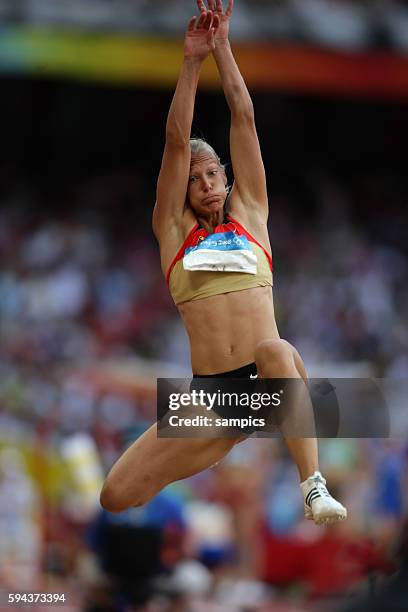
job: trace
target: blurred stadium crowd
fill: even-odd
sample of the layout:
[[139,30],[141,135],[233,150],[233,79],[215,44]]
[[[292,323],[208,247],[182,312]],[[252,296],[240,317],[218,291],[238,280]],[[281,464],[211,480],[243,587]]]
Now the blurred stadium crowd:
[[[404,0],[238,0],[235,7],[233,34],[235,39],[278,40],[292,40],[349,50],[390,47],[404,52],[408,51],[408,6]],[[179,36],[183,29],[186,15],[197,10],[193,0],[74,0],[27,0],[23,2],[12,0],[0,0],[0,17],[3,21],[11,23],[25,22],[37,25],[49,25],[88,28],[107,31],[155,33]]]

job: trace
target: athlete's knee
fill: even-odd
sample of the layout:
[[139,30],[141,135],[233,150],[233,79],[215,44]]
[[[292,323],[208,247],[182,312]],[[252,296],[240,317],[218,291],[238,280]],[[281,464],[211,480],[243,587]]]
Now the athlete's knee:
[[154,494],[149,486],[137,486],[137,482],[132,488],[131,496],[129,491],[124,491],[121,487],[117,485],[108,477],[103,486],[100,496],[100,505],[106,510],[112,513],[120,513],[132,507],[139,507],[145,505],[152,498]]
[[308,380],[308,374],[304,363],[302,358],[297,350],[293,347],[292,346],[293,350],[294,362],[297,370],[300,375],[304,380]]
[[294,367],[294,363],[293,350],[291,346],[287,341],[280,339],[268,339],[258,344],[255,350],[255,359],[260,375],[267,369],[275,368],[278,375],[284,377],[289,374]]
[[100,504],[102,508],[110,512],[121,512],[123,508],[119,508],[118,504],[118,500],[115,495],[114,488],[106,481],[105,481],[102,489],[100,495]]

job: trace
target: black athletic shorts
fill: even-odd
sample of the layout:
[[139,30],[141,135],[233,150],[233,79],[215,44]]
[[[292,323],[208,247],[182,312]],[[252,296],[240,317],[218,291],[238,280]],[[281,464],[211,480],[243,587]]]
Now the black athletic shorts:
[[[194,390],[198,391],[203,390],[208,393],[217,393],[219,390],[224,393],[243,393],[248,394],[255,393],[258,382],[257,379],[257,367],[255,363],[250,364],[234,370],[212,375],[194,375],[190,385],[190,392]],[[271,409],[265,410],[265,407],[255,410],[246,405],[234,405],[233,407],[220,403],[215,403],[212,410],[223,419],[229,419],[233,418],[242,420],[246,419],[250,421],[264,419],[270,414]],[[232,427],[232,429],[238,433],[249,435],[264,428],[257,425],[249,425],[242,428]],[[217,379],[223,379],[222,384],[222,389],[220,389],[220,384]]]

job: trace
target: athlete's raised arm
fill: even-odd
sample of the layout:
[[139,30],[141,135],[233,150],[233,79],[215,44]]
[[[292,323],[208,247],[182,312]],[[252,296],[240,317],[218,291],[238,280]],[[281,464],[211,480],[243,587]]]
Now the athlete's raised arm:
[[196,92],[202,63],[215,47],[214,37],[219,24],[219,18],[214,16],[212,11],[203,10],[199,17],[194,17],[189,21],[184,43],[184,57],[176,89],[168,115],[166,127],[166,140],[162,163],[157,185],[157,199],[153,214],[153,230],[158,238],[162,228],[169,228],[169,222],[174,221],[173,226],[180,226],[185,202],[190,166],[191,153],[190,148],[190,136],[193,117]]
[[[233,7],[233,0],[229,0],[226,10],[224,11],[222,0],[208,0],[208,8],[214,11],[214,15],[219,17],[220,23],[215,36],[215,48],[213,53],[221,79],[223,89],[231,114],[230,151],[235,181],[234,186],[247,210],[255,210],[265,221],[268,214],[268,205],[265,172],[256,129],[253,104],[247,88],[233,55],[229,40],[229,25]],[[198,6],[203,15],[206,9],[203,1],[199,0]]]

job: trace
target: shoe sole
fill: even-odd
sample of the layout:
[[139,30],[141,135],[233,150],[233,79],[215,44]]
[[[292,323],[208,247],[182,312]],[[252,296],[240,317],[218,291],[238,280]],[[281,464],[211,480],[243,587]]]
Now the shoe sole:
[[347,510],[335,512],[333,515],[333,513],[327,514],[323,514],[317,517],[314,517],[311,510],[308,507],[305,511],[305,515],[306,519],[314,521],[317,525],[327,524],[332,524],[343,521],[347,519]]

